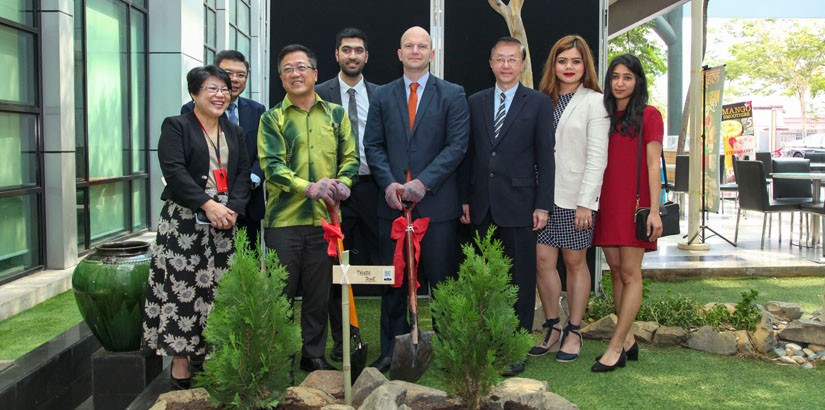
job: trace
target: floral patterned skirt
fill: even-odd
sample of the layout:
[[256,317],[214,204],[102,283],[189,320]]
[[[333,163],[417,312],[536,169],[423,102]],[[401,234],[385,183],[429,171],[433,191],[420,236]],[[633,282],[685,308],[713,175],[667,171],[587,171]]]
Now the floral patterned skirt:
[[[207,353],[202,333],[214,299],[216,284],[227,270],[230,258],[234,253],[233,239],[235,229],[221,230],[206,224],[197,224],[192,210],[181,206],[171,201],[166,201],[161,211],[156,242],[154,248],[144,311],[143,334],[143,348],[160,356],[201,356]],[[226,203],[226,196],[216,196],[222,203]]]

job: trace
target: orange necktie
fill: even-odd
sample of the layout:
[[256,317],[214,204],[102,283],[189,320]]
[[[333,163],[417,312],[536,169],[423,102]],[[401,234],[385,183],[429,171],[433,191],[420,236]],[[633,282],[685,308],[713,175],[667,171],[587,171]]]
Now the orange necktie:
[[410,132],[412,132],[416,113],[417,105],[418,100],[417,91],[419,84],[413,81],[410,85],[410,95],[408,101],[408,110],[410,122]]

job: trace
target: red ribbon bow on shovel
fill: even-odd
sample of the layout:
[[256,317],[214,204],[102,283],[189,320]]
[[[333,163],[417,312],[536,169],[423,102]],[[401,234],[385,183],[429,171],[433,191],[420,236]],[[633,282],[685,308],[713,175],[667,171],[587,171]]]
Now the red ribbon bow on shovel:
[[[426,232],[429,224],[430,218],[421,218],[414,221],[409,225],[405,216],[401,216],[393,221],[391,233],[391,238],[397,241],[393,259],[393,264],[395,268],[395,283],[391,286],[395,288],[401,287],[404,279],[405,266],[406,266],[404,254],[404,245],[407,229],[412,230],[412,236],[413,246],[415,250],[414,255],[415,264],[412,268],[417,270],[417,267],[421,250],[420,243]],[[416,278],[415,289],[420,286]]]
[[324,238],[328,243],[328,247],[327,252],[330,257],[338,257],[338,240],[344,238],[343,234],[340,227],[335,225],[330,224],[322,217],[322,226],[324,233]]

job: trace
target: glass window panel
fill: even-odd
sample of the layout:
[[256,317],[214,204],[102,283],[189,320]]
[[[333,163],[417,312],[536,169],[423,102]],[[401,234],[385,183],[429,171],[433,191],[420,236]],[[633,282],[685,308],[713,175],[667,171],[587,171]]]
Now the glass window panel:
[[104,0],[88,0],[86,10],[86,56],[87,61],[86,72],[88,78],[95,79],[86,83],[87,93],[87,128],[89,180],[123,176],[128,164],[129,147],[128,94],[128,75],[127,32],[129,25],[127,18],[127,8],[123,3]]
[[250,6],[244,3],[245,2],[237,1],[238,11],[238,15],[237,19],[238,29],[244,33],[249,35],[250,29]]
[[38,155],[36,141],[36,126],[37,118],[33,115],[0,112],[0,153],[3,153],[3,159],[0,163],[0,189],[16,188],[37,185]]
[[89,205],[90,235],[92,243],[100,242],[123,233],[127,230],[126,215],[127,186],[127,182],[116,183],[97,185],[89,187]]
[[146,1],[144,0],[133,0],[131,3],[134,5],[139,6],[145,8],[146,6]]
[[87,245],[88,235],[86,227],[86,223],[88,215],[85,200],[88,190],[85,188],[80,188],[76,190],[77,227],[77,236],[78,250],[82,251],[88,249]]
[[2,0],[0,3],[0,17],[25,25],[32,26],[34,25],[34,0]]
[[85,147],[85,71],[83,56],[84,47],[83,38],[83,5],[81,1],[74,1],[75,8],[74,11],[76,18],[74,18],[74,73],[75,79],[74,84],[75,96],[75,122],[76,158],[76,178],[79,182],[87,180],[86,167],[86,161],[87,155]]
[[146,28],[146,20],[144,14],[133,10],[131,22],[131,48],[130,52],[132,73],[131,78],[131,95],[132,99],[131,106],[132,113],[131,117],[132,139],[132,172],[146,172],[146,166],[146,110],[146,46],[145,42]]
[[206,42],[210,47],[215,48],[216,40],[216,12],[212,10],[207,10],[206,35]]
[[0,198],[0,223],[0,269],[0,278],[7,275],[18,273],[39,264],[40,225],[38,209],[38,194]]
[[216,8],[216,0],[207,0],[206,3],[209,7],[214,8],[212,9]]
[[215,52],[207,47],[205,45],[204,50],[204,62],[206,63],[210,63],[214,62],[215,56]]
[[132,230],[135,231],[141,230],[147,228],[147,224],[148,218],[147,219],[146,192],[146,187],[148,180],[146,179],[141,179],[137,180],[133,180],[131,184],[132,186],[132,204],[133,208],[132,217]]
[[[244,56],[250,56],[251,44],[251,39],[248,37],[238,32],[237,43],[237,50],[244,54]],[[250,97],[251,81],[248,81],[247,86],[242,95],[245,99]]]
[[230,21],[231,24],[237,26],[238,13],[238,9],[237,0],[230,0],[228,5],[229,9]]
[[0,67],[2,67],[3,79],[0,83],[0,102],[9,102],[18,104],[33,105],[37,104],[37,71],[35,63],[35,42],[33,34],[24,32],[5,26],[0,26]]

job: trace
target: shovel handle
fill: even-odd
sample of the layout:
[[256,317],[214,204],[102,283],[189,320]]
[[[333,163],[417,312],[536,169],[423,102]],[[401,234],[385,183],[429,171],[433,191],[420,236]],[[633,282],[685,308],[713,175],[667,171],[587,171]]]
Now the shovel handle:
[[408,280],[408,288],[409,308],[411,320],[411,336],[413,345],[418,345],[418,319],[416,283],[417,283],[417,267],[415,263],[413,239],[413,233],[410,228],[412,227],[412,213],[415,203],[410,207],[404,207],[404,213],[408,228],[406,231],[406,264]]
[[[350,285],[348,294],[349,302],[350,324],[358,330],[359,326],[357,314],[356,310],[352,288]],[[338,215],[338,202],[336,201],[335,205],[327,203],[327,207],[333,226],[337,227],[339,230],[341,229],[340,222]],[[337,241],[337,252],[339,264],[343,261],[341,259],[344,251],[343,241],[340,237]]]

